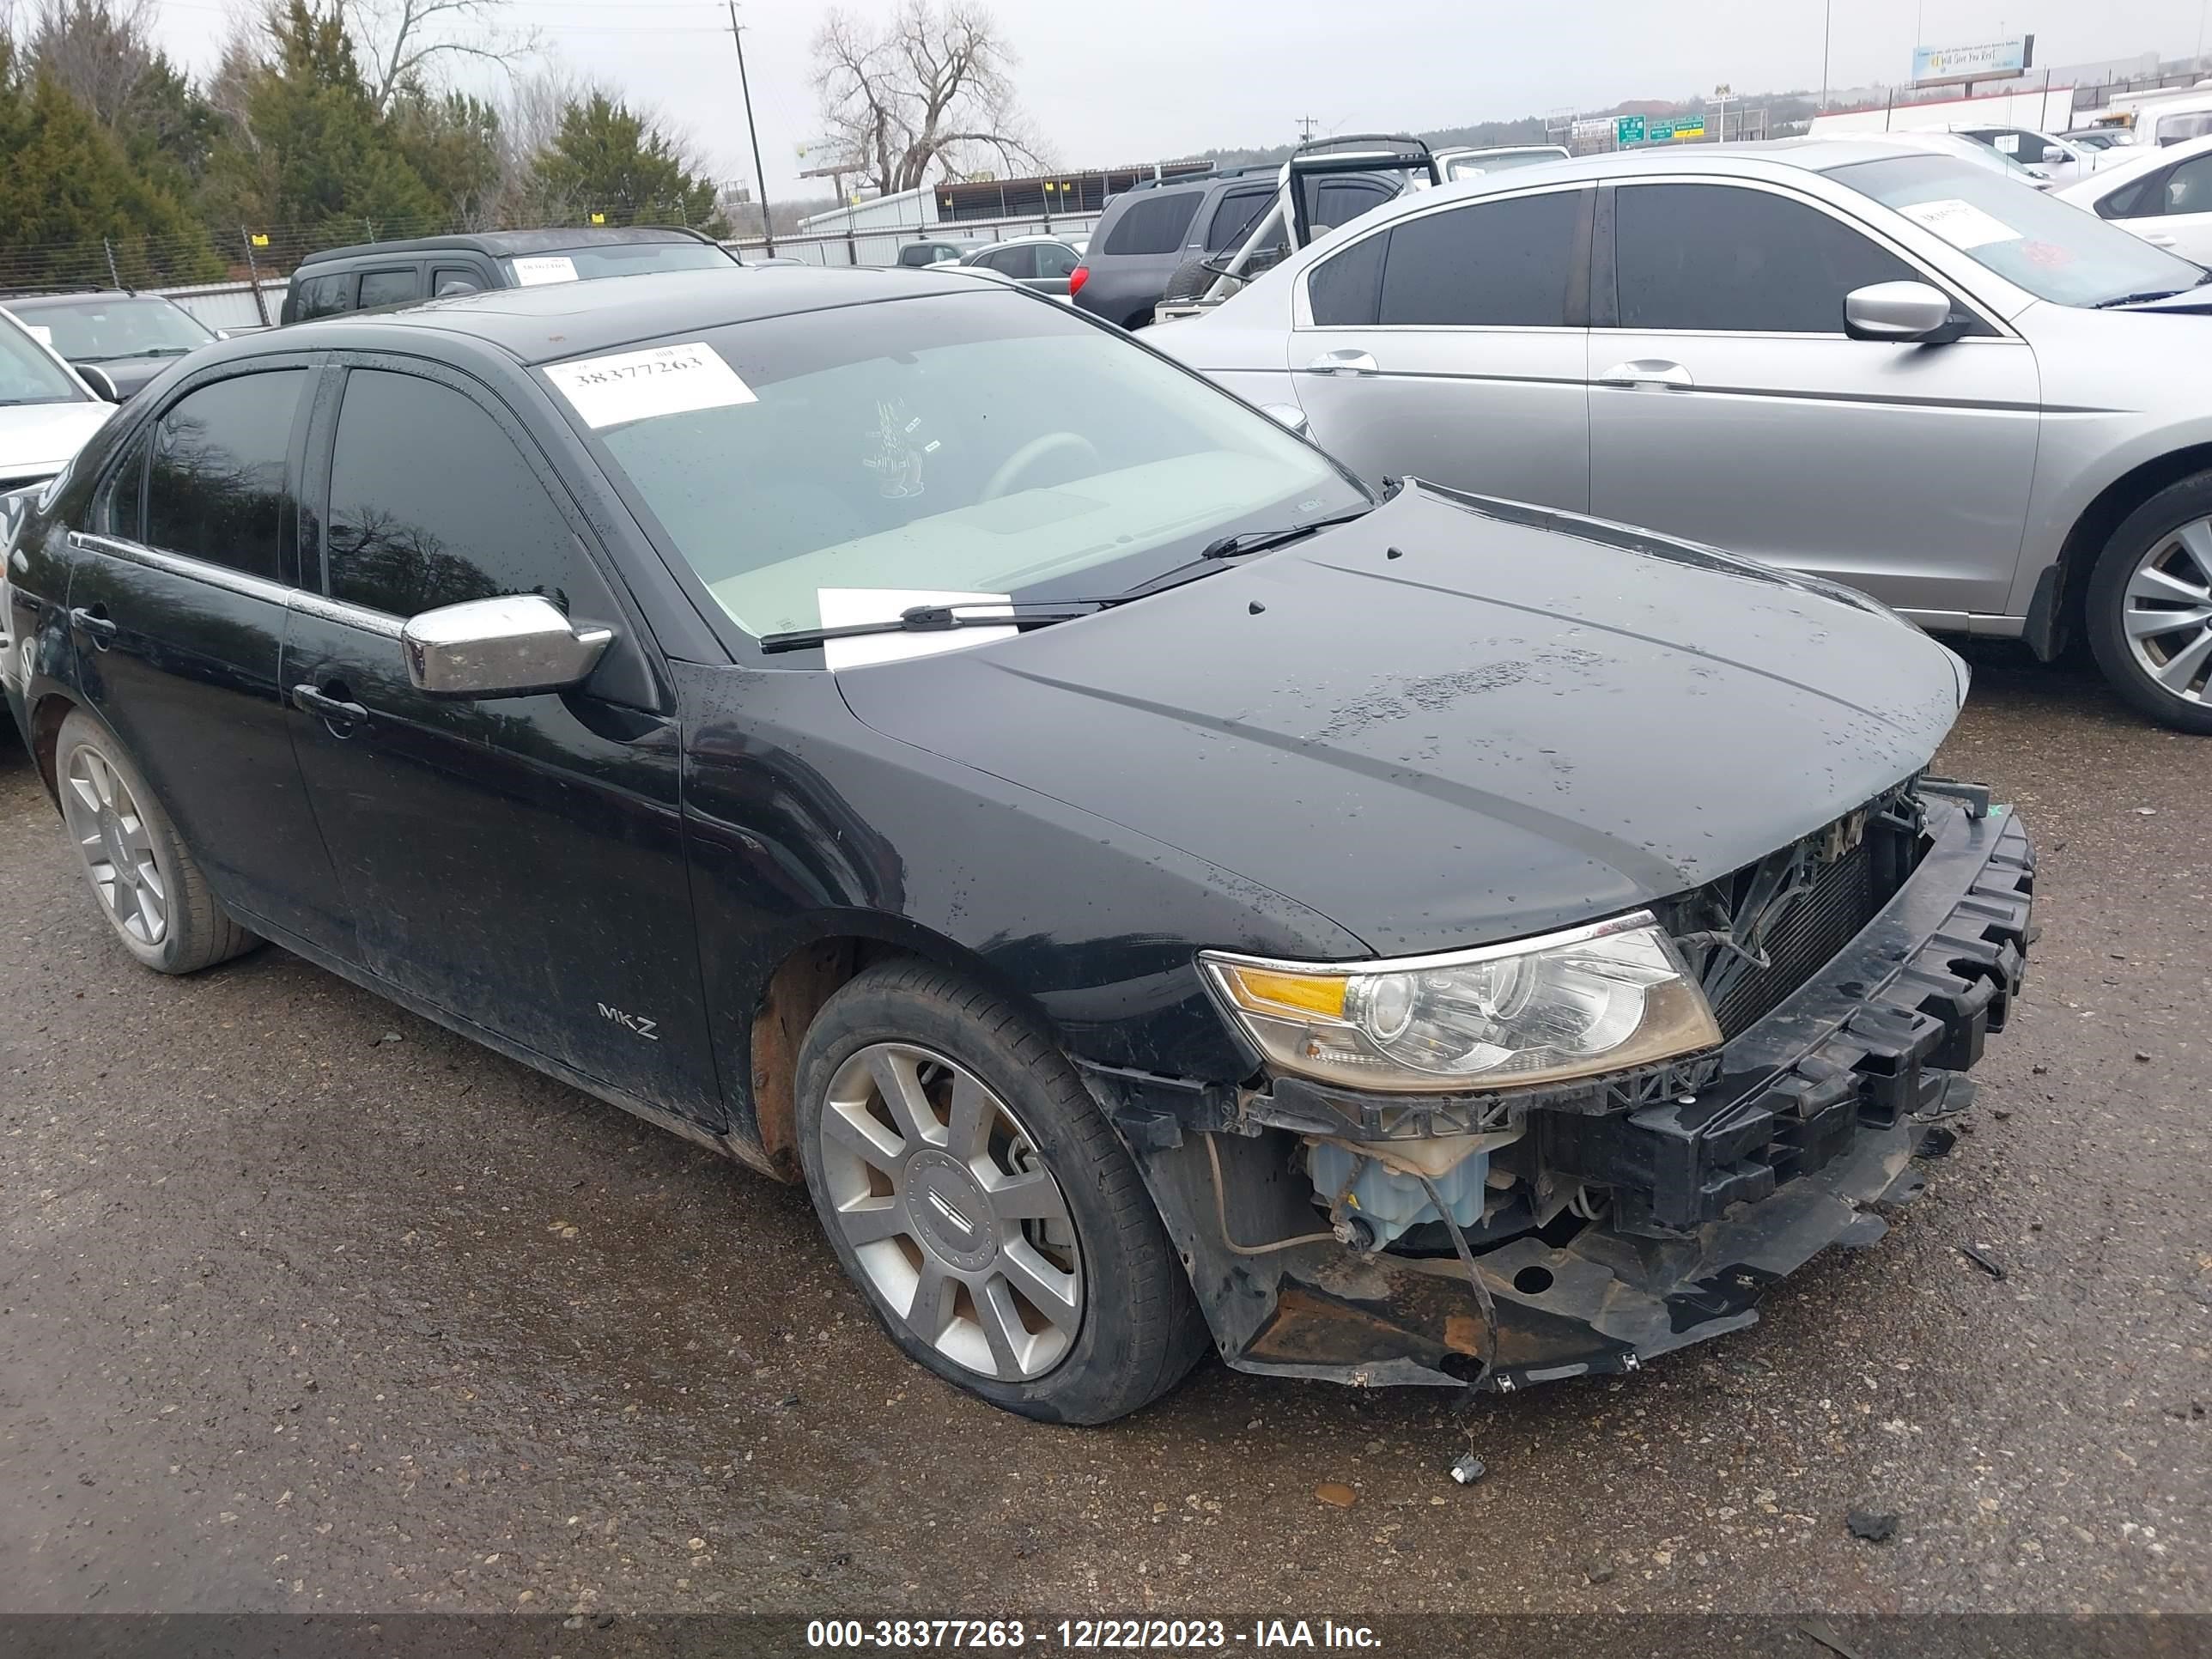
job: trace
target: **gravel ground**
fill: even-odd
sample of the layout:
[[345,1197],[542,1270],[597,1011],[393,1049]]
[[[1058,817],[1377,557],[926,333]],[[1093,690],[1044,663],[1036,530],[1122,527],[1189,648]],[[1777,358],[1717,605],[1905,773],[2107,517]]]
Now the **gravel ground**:
[[[2042,847],[2041,944],[2017,1023],[1989,1049],[1979,1103],[1924,1197],[1875,1250],[1821,1259],[1768,1300],[1764,1323],[1618,1380],[1559,1384],[1480,1407],[1470,1435],[1490,1474],[1462,1489],[1443,1471],[1470,1442],[1439,1395],[1256,1381],[1210,1364],[1150,1413],[1100,1431],[1033,1426],[960,1396],[898,1358],[837,1271],[804,1199],[474,1047],[274,950],[187,982],[137,971],[100,927],[21,750],[0,748],[0,1610],[710,1610],[1133,1613],[2212,1610],[2212,1223],[2206,1220],[2212,746],[2144,726],[2087,678],[1985,653],[1973,702],[1942,761],[2017,802]],[[1861,1542],[1844,1525],[1854,1508],[1897,1514],[1893,1542]],[[1316,1501],[1324,1482],[1353,1490],[1348,1510]],[[1960,1253],[1967,1243],[2005,1268],[2000,1282]]]

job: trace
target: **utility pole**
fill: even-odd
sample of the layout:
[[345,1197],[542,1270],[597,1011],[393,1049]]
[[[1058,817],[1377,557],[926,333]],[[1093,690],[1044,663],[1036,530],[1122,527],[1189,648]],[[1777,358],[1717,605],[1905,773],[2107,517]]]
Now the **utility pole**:
[[1830,52],[1832,29],[1832,0],[1825,0],[1824,9],[1822,91],[1819,108],[1825,112],[1829,100],[1830,80]]
[[1309,143],[1312,140],[1314,130],[1316,124],[1316,118],[1309,115],[1298,118],[1297,125],[1300,127],[1300,143]]
[[775,256],[775,246],[769,201],[750,94],[742,44],[742,31],[738,21],[736,0],[730,0],[728,7],[740,76],[741,93],[744,104],[750,143],[756,170],[756,191],[762,214],[766,252],[770,258]]

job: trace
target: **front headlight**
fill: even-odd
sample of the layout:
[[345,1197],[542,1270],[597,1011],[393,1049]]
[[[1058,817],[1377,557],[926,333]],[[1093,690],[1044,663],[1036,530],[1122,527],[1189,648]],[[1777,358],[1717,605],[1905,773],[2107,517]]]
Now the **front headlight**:
[[1565,1081],[1641,1066],[1717,1045],[1723,1038],[1710,1007],[1673,943],[1648,911],[1515,943],[1431,957],[1345,964],[1280,962],[1202,951],[1201,965],[1226,1008],[1270,1062],[1287,1072],[1355,1088],[1399,1092],[1489,1090]]

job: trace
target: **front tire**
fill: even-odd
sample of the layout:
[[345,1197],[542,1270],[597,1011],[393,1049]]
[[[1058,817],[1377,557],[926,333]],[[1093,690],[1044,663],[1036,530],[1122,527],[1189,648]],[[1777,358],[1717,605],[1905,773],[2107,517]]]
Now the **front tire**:
[[1136,1411],[1175,1386],[1209,1343],[1190,1289],[1135,1166],[1065,1057],[1030,1018],[969,982],[927,963],[903,959],[878,964],[839,989],[814,1020],[799,1054],[796,1135],[807,1186],[832,1247],[892,1339],[911,1358],[994,1405],[1043,1421],[1097,1424]]
[[119,743],[99,723],[79,710],[66,716],[58,735],[54,764],[64,824],[102,915],[117,938],[140,963],[163,975],[190,974],[244,953],[260,942],[223,911],[162,806]]
[[2122,696],[2155,721],[2192,733],[2212,734],[2212,473],[2201,473],[2161,490],[2127,518],[2113,534],[2094,569],[2087,594],[2086,632],[2100,667]]

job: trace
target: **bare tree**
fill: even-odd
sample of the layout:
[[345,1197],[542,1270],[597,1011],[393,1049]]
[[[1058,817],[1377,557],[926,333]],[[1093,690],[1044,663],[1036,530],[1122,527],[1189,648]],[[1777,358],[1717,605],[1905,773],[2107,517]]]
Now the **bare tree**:
[[887,24],[878,29],[847,10],[829,11],[814,40],[815,83],[830,132],[859,174],[872,177],[885,194],[919,188],[937,174],[949,179],[972,169],[975,158],[988,155],[1003,164],[1040,165],[1044,158],[1017,100],[1010,74],[1018,60],[990,12],[975,0],[904,0]]
[[[506,24],[508,0],[306,0],[311,15],[339,20],[351,40],[374,106],[380,115],[406,89],[435,90],[442,68],[453,60],[471,60],[510,70],[539,48],[539,36],[535,29],[514,30]],[[283,0],[266,0],[270,12],[281,12]]]
[[132,98],[156,57],[149,35],[157,9],[156,0],[40,0],[28,15],[28,58],[38,71],[51,76],[109,130],[119,129],[130,113]]

